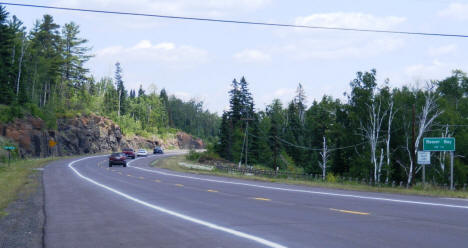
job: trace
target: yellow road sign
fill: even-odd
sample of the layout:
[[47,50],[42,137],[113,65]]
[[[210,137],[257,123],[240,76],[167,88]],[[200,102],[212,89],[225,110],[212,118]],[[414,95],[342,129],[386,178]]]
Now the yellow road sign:
[[53,140],[49,140],[49,147],[54,147],[57,143]]

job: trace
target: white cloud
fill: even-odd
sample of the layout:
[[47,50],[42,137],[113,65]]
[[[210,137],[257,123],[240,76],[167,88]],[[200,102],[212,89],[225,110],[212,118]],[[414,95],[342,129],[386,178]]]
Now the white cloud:
[[465,3],[451,3],[448,7],[442,10],[438,13],[438,15],[444,17],[448,17],[457,19],[462,20],[468,20],[468,3],[464,4]]
[[431,64],[418,64],[409,66],[405,68],[405,73],[415,81],[422,80],[429,80],[440,79],[450,75],[451,71],[455,68],[453,64],[447,63],[442,62],[438,60],[433,60]]
[[454,44],[450,44],[448,45],[447,45],[439,47],[430,47],[428,51],[429,55],[434,57],[435,56],[440,56],[454,53],[457,49],[457,46]]
[[270,55],[259,50],[250,49],[246,49],[234,55],[234,58],[240,62],[245,62],[249,63],[258,62],[267,62],[271,60],[271,56]]
[[178,45],[168,42],[164,42],[156,44],[152,44],[149,40],[142,40],[132,47],[126,48],[122,46],[112,46],[96,51],[96,60],[109,60],[114,61],[118,60],[122,61],[131,62],[135,61],[142,62],[155,62],[182,65],[189,65],[194,66],[200,63],[208,62],[208,52],[202,49],[186,45]]
[[357,13],[335,12],[333,13],[325,13],[313,14],[308,16],[302,17],[298,17],[294,20],[296,25],[320,26],[331,27],[352,28],[369,29],[388,29],[400,24],[406,21],[406,18],[402,17],[391,16],[383,17],[379,17],[369,14],[361,13]]

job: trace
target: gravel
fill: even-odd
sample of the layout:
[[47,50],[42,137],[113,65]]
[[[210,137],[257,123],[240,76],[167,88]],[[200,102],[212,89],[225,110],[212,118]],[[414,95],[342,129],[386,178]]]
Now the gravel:
[[4,211],[9,214],[0,218],[0,248],[5,248],[26,247],[30,248],[43,247],[43,229],[45,221],[44,210],[44,193],[42,181],[42,171],[37,171],[30,176],[30,181],[35,182],[25,185],[20,191],[18,195],[18,199],[9,204],[7,208]]

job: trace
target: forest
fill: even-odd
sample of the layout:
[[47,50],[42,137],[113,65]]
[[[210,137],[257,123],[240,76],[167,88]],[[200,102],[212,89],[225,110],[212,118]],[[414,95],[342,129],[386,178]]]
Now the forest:
[[184,101],[168,94],[163,87],[159,92],[155,85],[151,85],[148,89],[127,89],[123,80],[124,69],[118,61],[115,65],[115,74],[113,78],[102,78],[98,80],[93,77],[86,66],[86,62],[92,57],[91,50],[88,46],[88,40],[80,37],[80,26],[73,22],[67,23],[61,26],[56,23],[51,15],[44,15],[41,20],[37,20],[29,32],[23,24],[15,15],[11,17],[4,7],[0,6],[0,121],[5,122],[11,121],[15,118],[20,118],[28,114],[39,117],[46,121],[48,128],[55,128],[57,118],[63,118],[92,113],[108,117],[118,123],[126,135],[138,135],[142,136],[163,135],[181,130],[207,140],[213,140],[217,134],[220,121],[218,115],[205,110],[202,102],[194,100]]
[[326,95],[319,101],[313,100],[307,107],[307,98],[303,86],[299,84],[294,98],[286,105],[276,98],[265,109],[256,110],[246,79],[234,80],[230,92],[230,110],[223,113],[219,138],[214,150],[224,158],[242,165],[250,165],[261,164],[270,168],[308,174],[320,174],[325,178],[328,174],[347,177],[364,178],[379,183],[402,181],[407,185],[423,181],[438,184],[448,183],[450,170],[450,159],[449,152],[431,152],[431,164],[424,167],[416,163],[417,152],[422,150],[422,141],[424,137],[454,137],[456,141],[456,150],[454,156],[454,184],[462,185],[468,182],[468,79],[467,74],[459,70],[454,70],[451,76],[439,81],[428,81],[420,87],[406,86],[399,88],[391,88],[388,80],[379,85],[377,81],[377,71],[373,69],[366,72],[358,72],[355,79],[350,80],[351,92],[345,94],[345,100],[335,99]]

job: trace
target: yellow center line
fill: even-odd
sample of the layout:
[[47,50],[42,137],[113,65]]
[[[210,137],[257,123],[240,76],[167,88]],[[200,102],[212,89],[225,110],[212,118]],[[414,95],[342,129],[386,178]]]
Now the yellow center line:
[[128,177],[134,177],[130,174],[127,174]]
[[162,181],[158,180],[154,180],[154,182],[160,183]]
[[271,199],[258,197],[256,197],[251,199],[257,200],[264,201],[271,201]]
[[175,186],[182,187],[185,185],[179,184],[175,184]]
[[215,193],[219,191],[216,190],[208,189],[207,192],[211,192]]
[[364,212],[353,211],[347,210],[343,210],[331,208],[329,209],[333,211],[337,211],[339,212],[352,214],[363,215],[370,215],[370,213]]
[[139,179],[144,180],[144,177],[139,177]]

